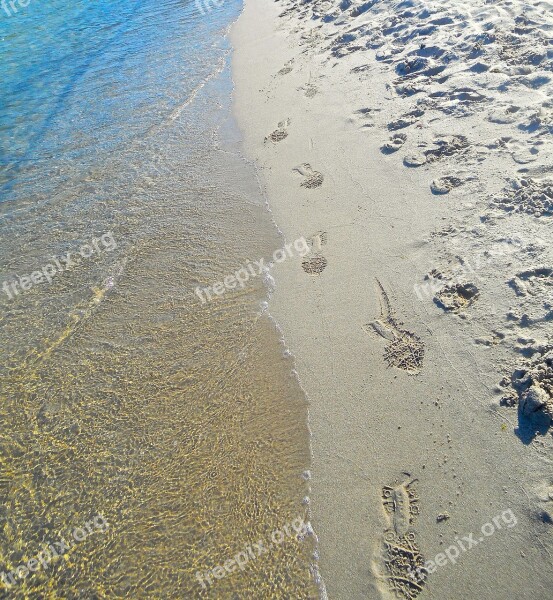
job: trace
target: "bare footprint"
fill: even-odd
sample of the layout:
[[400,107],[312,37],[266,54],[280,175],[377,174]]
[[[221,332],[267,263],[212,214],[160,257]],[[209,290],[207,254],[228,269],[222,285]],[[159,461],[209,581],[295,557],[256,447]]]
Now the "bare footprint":
[[410,374],[418,374],[422,368],[424,356],[424,343],[413,333],[401,328],[402,323],[396,319],[391,308],[388,296],[379,280],[377,279],[381,310],[380,318],[364,326],[364,330],[370,333],[374,333],[390,342],[386,347],[384,357],[389,366],[393,366],[404,370]]
[[373,68],[371,64],[365,63],[367,64],[360,65],[353,68],[351,70],[352,73],[366,73],[372,71]]
[[435,139],[434,142],[435,147],[424,152],[428,162],[433,162],[442,158],[456,155],[467,149],[470,145],[466,137],[461,135],[454,135],[450,136]]
[[384,486],[382,490],[382,502],[388,522],[388,526],[384,533],[380,551],[378,563],[375,570],[377,575],[386,581],[388,589],[397,597],[412,600],[418,596],[423,590],[427,577],[424,558],[419,549],[416,540],[416,535],[412,528],[416,517],[419,513],[419,499],[414,486],[416,480],[409,477],[403,481]]
[[277,143],[285,139],[288,135],[287,127],[290,125],[291,121],[289,118],[285,120],[278,123],[278,128],[273,131],[272,133],[265,137],[265,142],[270,141],[274,143]]
[[320,172],[313,170],[310,164],[305,163],[295,168],[294,167],[294,171],[305,177],[300,186],[310,189],[316,188],[321,186],[325,177]]

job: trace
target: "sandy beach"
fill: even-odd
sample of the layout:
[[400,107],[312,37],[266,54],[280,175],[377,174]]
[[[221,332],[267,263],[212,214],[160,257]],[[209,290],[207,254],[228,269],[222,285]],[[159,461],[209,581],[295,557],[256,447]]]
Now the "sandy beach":
[[553,129],[553,23],[551,2],[462,3],[455,0],[391,2],[246,0],[244,11],[232,30],[235,114],[242,129],[246,153],[255,164],[275,223],[288,243],[305,235],[311,252],[273,266],[274,287],[268,309],[280,327],[308,401],[312,459],[310,498],[312,525],[319,541],[316,557],[321,599],[402,598],[503,600],[508,598],[546,600],[553,591],[553,399],[553,259],[550,242],[553,210],[551,134]]

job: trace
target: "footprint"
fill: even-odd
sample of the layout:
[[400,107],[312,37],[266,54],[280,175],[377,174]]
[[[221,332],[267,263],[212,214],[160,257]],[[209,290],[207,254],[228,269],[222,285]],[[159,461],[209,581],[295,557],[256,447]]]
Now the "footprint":
[[372,65],[371,65],[367,63],[366,64],[360,65],[353,68],[351,70],[352,73],[364,73],[372,71]]
[[318,231],[307,239],[307,245],[311,248],[308,254],[302,259],[302,268],[308,275],[316,276],[320,275],[327,265],[327,259],[321,254],[322,246],[327,245],[327,237],[328,235],[326,231]]
[[534,268],[519,273],[509,281],[509,285],[515,290],[517,296],[538,295],[545,297],[549,291],[550,294],[553,284],[553,268],[544,266]]
[[470,145],[466,137],[461,135],[455,135],[438,138],[433,142],[435,147],[405,157],[404,164],[410,167],[418,167],[427,163],[431,163],[446,157],[450,157],[458,154],[467,149]]
[[455,283],[444,287],[434,298],[434,303],[446,311],[458,313],[470,306],[479,296],[479,291],[475,284],[469,283]]
[[305,272],[310,275],[316,276],[320,275],[327,265],[327,259],[319,253],[314,253],[313,255],[304,257],[302,261],[302,267]]
[[510,124],[515,122],[518,117],[517,113],[520,111],[520,107],[513,105],[508,106],[499,108],[500,109],[494,109],[490,112],[488,116],[488,120],[493,123],[500,124]]
[[380,555],[381,568],[377,570],[387,582],[389,590],[394,593],[396,597],[412,600],[418,596],[423,590],[427,577],[424,558],[419,549],[412,526],[419,511],[419,499],[414,486],[416,480],[408,478],[402,482],[396,482],[392,485],[387,485],[382,488],[382,502],[386,515],[388,526],[384,533]]
[[[481,103],[491,100],[472,87],[453,87],[448,90],[440,90],[429,94],[430,103],[435,110],[439,110],[448,115],[456,117],[465,117],[476,109],[472,107],[472,103]],[[443,78],[442,82],[445,83],[449,76]]]
[[553,180],[546,178],[540,180],[528,177],[527,179],[518,179],[512,180],[510,184],[504,191],[492,198],[491,205],[506,211],[516,213],[524,213],[531,214],[537,217],[549,216],[553,215]]
[[322,246],[326,245],[328,240],[328,233],[325,231],[319,231],[309,237],[307,241],[309,246],[319,251],[322,249]]
[[497,345],[501,343],[505,340],[506,336],[505,334],[499,331],[493,330],[490,336],[486,337],[480,337],[474,339],[474,343],[478,345],[482,345],[488,347],[492,347]]
[[375,114],[381,111],[381,109],[375,108],[370,108],[366,107],[354,111],[353,116],[349,118],[349,122],[355,123],[361,120],[365,122],[360,126],[361,129],[366,128],[371,128],[375,126],[374,120]]
[[428,162],[433,162],[447,156],[452,156],[457,154],[469,147],[469,143],[466,137],[462,135],[454,135],[440,138],[437,138],[434,142],[435,147],[424,152],[425,155]]
[[464,181],[454,176],[445,176],[440,178],[433,180],[430,187],[433,194],[438,195],[448,194],[451,190],[462,185]]
[[305,178],[303,182],[302,180],[301,186],[310,189],[319,187],[323,184],[324,176],[320,172],[313,170],[310,164],[306,163],[298,166],[293,170],[301,174]]
[[377,280],[381,309],[380,318],[364,326],[364,330],[370,333],[374,333],[384,338],[390,342],[386,347],[384,357],[389,366],[393,366],[404,370],[410,374],[418,374],[422,368],[424,355],[424,343],[413,333],[401,328],[402,323],[396,319],[391,309],[389,298],[379,280]]
[[405,166],[412,167],[418,167],[423,165],[428,161],[425,155],[421,153],[416,153],[411,155],[405,156],[403,162]]
[[389,142],[385,143],[381,148],[381,151],[386,154],[390,154],[395,152],[399,150],[403,146],[407,139],[407,137],[405,134],[397,133],[391,137]]
[[319,90],[318,89],[315,85],[311,84],[307,84],[303,89],[304,89],[304,95],[308,98],[312,98],[317,94]]
[[550,154],[551,152],[551,144],[542,139],[537,139],[521,140],[505,136],[493,143],[487,145],[488,148],[496,151],[509,153],[515,163],[523,165],[529,164],[535,162],[540,158]]
[[285,120],[278,123],[278,128],[272,132],[272,133],[265,137],[265,142],[270,141],[274,143],[280,142],[285,139],[288,135],[287,127],[290,125],[291,121],[290,118]]
[[409,530],[415,519],[419,513],[419,499],[414,488],[414,484],[417,480],[407,480],[402,483],[396,483],[391,486],[383,486],[382,499],[383,505],[390,520],[391,529],[398,535],[405,535]]
[[523,131],[530,132],[540,131],[550,133],[553,125],[553,103],[550,101],[546,101],[538,108],[533,107],[525,111],[523,117],[523,122],[518,125],[518,128]]
[[323,42],[324,42],[325,38],[320,31],[317,30],[317,28],[305,31],[299,26],[296,32],[300,34],[299,46],[306,46],[309,48],[315,48]]
[[416,109],[412,111],[404,114],[398,120],[390,122],[387,127],[391,131],[393,131],[405,128],[417,122],[425,113],[425,111],[420,109]]
[[553,268],[550,266],[542,265],[517,273],[513,278],[508,281],[509,286],[514,290],[516,294],[521,300],[519,307],[522,312],[518,317],[521,327],[526,327],[532,324],[542,322],[546,323],[553,319]]
[[538,517],[542,522],[546,522],[550,525],[553,524],[553,480],[548,481],[542,481],[540,485],[534,490],[534,492],[540,504],[538,504]]
[[281,76],[285,75],[289,73],[293,70],[293,60],[287,62],[284,67],[277,72],[277,75]]

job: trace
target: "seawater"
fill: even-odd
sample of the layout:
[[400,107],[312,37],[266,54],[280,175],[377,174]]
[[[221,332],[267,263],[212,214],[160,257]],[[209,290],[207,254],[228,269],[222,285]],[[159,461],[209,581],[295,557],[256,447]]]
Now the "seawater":
[[[232,90],[228,29],[242,7],[238,0],[229,0],[209,10],[188,0],[33,1],[0,8],[0,210],[2,237],[0,260],[1,361],[0,444],[0,572],[9,573],[101,513],[108,529],[89,535],[43,567],[16,578],[12,587],[0,582],[1,598],[230,598],[310,598],[315,596],[310,570],[313,548],[311,536],[288,535],[270,547],[271,534],[300,517],[307,520],[305,473],[310,461],[305,401],[275,327],[262,308],[268,292],[261,276],[202,305],[193,290],[222,280],[250,261],[266,258],[284,243],[271,222],[252,167],[244,160],[230,110]],[[265,552],[220,577],[200,578],[261,539],[265,541]]]

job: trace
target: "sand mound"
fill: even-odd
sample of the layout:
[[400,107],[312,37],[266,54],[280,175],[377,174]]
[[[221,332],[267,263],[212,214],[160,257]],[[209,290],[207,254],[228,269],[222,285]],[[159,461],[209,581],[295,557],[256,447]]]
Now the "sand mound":
[[510,392],[505,397],[502,403],[510,405],[518,403],[521,413],[526,416],[531,416],[539,412],[547,416],[553,421],[553,350],[549,349],[542,353],[528,365],[513,372],[510,382],[501,382],[510,386]]

